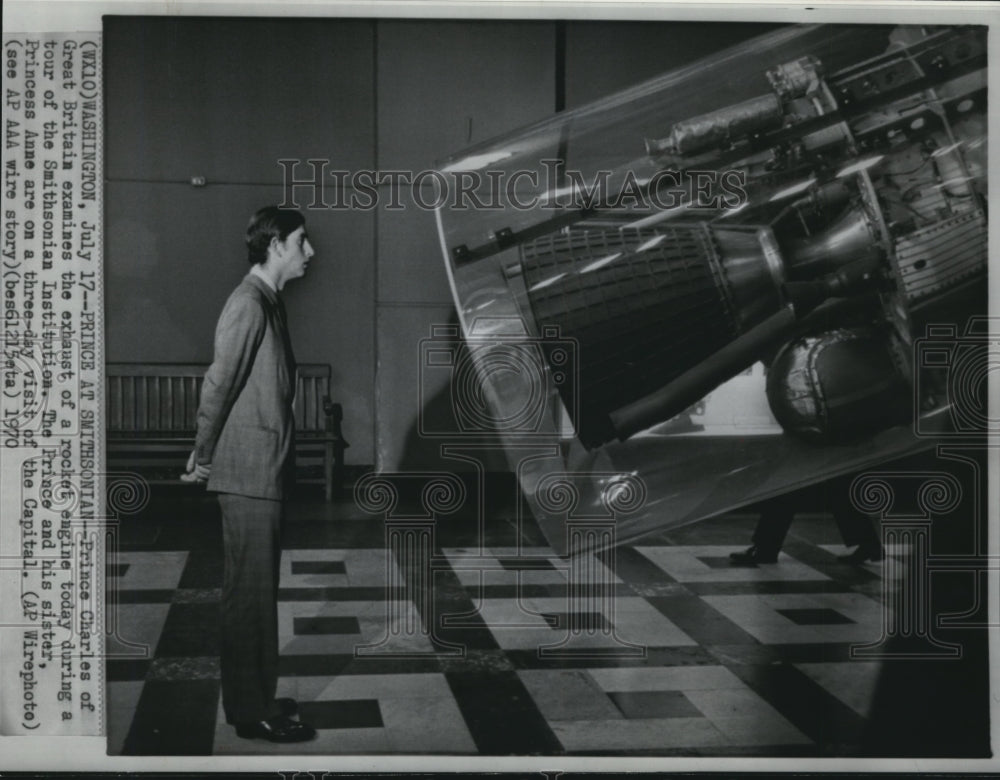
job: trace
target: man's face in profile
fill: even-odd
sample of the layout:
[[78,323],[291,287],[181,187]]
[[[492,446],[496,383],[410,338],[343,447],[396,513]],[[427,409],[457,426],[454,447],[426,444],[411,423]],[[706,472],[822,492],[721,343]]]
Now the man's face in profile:
[[279,241],[277,250],[279,270],[285,280],[295,279],[304,276],[310,261],[315,254],[304,225],[288,235],[283,242]]

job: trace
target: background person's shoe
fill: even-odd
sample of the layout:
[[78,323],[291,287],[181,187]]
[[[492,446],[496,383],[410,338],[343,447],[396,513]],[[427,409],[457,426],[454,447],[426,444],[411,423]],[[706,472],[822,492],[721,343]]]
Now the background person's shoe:
[[247,739],[262,739],[276,743],[290,743],[310,741],[316,737],[316,730],[307,724],[292,720],[284,715],[273,718],[256,722],[236,724],[235,728],[238,736]]
[[745,551],[730,553],[729,558],[731,565],[742,566],[755,566],[758,564],[771,564],[777,562],[777,552],[773,553],[768,553],[760,551],[756,546],[752,546]]

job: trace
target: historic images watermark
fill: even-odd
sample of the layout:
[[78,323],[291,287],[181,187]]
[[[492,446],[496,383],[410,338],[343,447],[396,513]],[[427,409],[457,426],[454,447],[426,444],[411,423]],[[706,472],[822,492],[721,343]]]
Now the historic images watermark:
[[428,169],[419,171],[362,169],[353,171],[330,168],[331,160],[318,158],[303,161],[290,158],[277,160],[283,175],[283,199],[280,208],[347,210],[373,210],[381,204],[388,210],[404,210],[409,202],[424,210],[449,209],[499,211],[511,208],[522,211],[538,209],[668,209],[685,208],[709,210],[737,209],[747,203],[746,172],[735,170],[659,170],[645,177],[630,170],[601,170],[591,173],[566,168],[564,160],[543,158],[536,169]]

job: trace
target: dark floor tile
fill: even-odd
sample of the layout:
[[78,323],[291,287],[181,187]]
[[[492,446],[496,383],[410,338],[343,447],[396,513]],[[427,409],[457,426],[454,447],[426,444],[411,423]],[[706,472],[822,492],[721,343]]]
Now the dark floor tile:
[[[727,745],[720,747],[638,749],[630,750],[601,750],[568,752],[567,755],[585,757],[630,758],[715,758],[719,757],[726,758],[756,757],[761,758],[818,758],[821,754],[814,745],[790,745],[739,746]],[[718,773],[713,777],[724,778],[735,776],[735,773]],[[767,777],[777,774],[758,772],[761,776]],[[558,780],[566,780],[566,776],[561,774]],[[678,775],[657,775],[663,777],[674,777]]]
[[847,643],[811,643],[777,644],[766,645],[755,643],[734,645],[726,644],[711,645],[707,648],[725,665],[744,665],[788,663],[847,662],[852,660],[850,653],[851,644]]
[[851,624],[855,622],[841,613],[829,608],[787,608],[785,609],[776,609],[777,612],[798,625],[824,625]]
[[484,620],[478,612],[470,613],[455,613],[443,615],[439,615],[435,635],[441,640],[446,643],[463,647],[467,650],[488,650],[499,649],[499,645]]
[[172,681],[191,680],[216,680],[220,678],[219,658],[214,656],[202,657],[189,656],[191,657],[162,657],[154,659],[148,672],[147,679],[152,680]]
[[[441,571],[436,573],[434,581],[433,606],[434,613],[432,621],[435,626],[435,635],[446,643],[463,647],[467,650],[498,650],[499,646],[478,610],[477,603],[485,594],[473,592],[471,597],[452,571]],[[429,616],[422,616],[426,621]],[[438,597],[438,591],[443,595]]]
[[630,585],[660,585],[677,582],[676,580],[649,560],[646,556],[640,553],[630,546],[624,546],[596,554],[599,560],[620,578]]
[[698,556],[696,559],[703,563],[711,569],[732,569],[734,565],[733,561],[727,556]]
[[219,693],[219,682],[212,680],[170,682],[153,680],[145,683],[129,732],[124,742],[123,753],[127,755],[210,755],[212,752]]
[[114,524],[112,532],[113,542],[109,543],[109,551],[115,549],[120,552],[139,550],[147,550],[154,549],[161,533],[162,524],[140,517],[129,518],[129,522]]
[[173,599],[175,591],[166,589],[120,590],[115,586],[115,581],[111,580],[107,586],[106,595],[107,603],[115,602],[119,604],[157,604],[170,603]]
[[446,678],[468,728],[480,753],[487,755],[508,755],[557,754],[563,752],[560,743],[535,705],[531,696],[515,672],[465,674],[445,673]]
[[734,665],[729,667],[738,677],[771,705],[806,736],[814,741],[828,754],[855,754],[861,742],[865,721],[862,717],[788,662],[764,665]]
[[[538,584],[528,583],[504,585],[468,585],[463,588],[467,598],[476,601],[484,599],[547,598],[567,599],[570,591],[567,583]],[[611,593],[616,597],[630,597],[637,594],[627,585],[619,585],[608,583],[612,589]]]
[[[989,678],[989,643],[984,630],[938,631],[939,639],[962,643],[962,656],[948,660],[903,658],[883,661],[873,700],[861,755],[865,756],[890,757],[984,758],[990,756],[991,699],[989,685],[983,682]],[[899,652],[906,643],[889,640],[884,649],[888,653]]]
[[[757,519],[755,514],[729,514],[673,529],[661,535],[661,541],[675,545],[733,545],[734,549],[744,549],[749,545]],[[644,545],[654,543],[652,539],[643,541]]]
[[832,580],[757,580],[753,581],[711,582],[685,583],[689,591],[700,596],[721,595],[777,594],[798,593],[847,593],[853,591],[849,585]]
[[139,681],[145,679],[151,664],[151,659],[106,659],[106,675],[109,682]]
[[291,563],[291,574],[296,575],[321,574],[346,574],[346,567],[344,561],[320,561],[316,560],[302,561],[293,561]]
[[295,587],[283,588],[279,587],[278,600],[286,602],[293,601],[321,601],[325,602],[348,601],[378,601],[387,597],[392,600],[405,600],[409,595],[405,589],[401,588],[386,589],[385,587],[327,587],[319,588]]
[[384,726],[378,701],[374,700],[330,700],[299,703],[299,718],[317,729],[379,728]]
[[324,655],[301,654],[297,655],[280,655],[279,660],[279,675],[287,677],[302,676],[331,676],[351,674],[411,674],[436,673],[440,670],[438,657],[430,656],[421,658],[368,655],[358,657],[348,654]]
[[454,657],[442,656],[439,660],[440,671],[460,674],[494,674],[507,671],[512,671],[514,667],[506,653],[501,650],[467,650],[462,657]]
[[862,585],[880,580],[879,574],[862,566],[851,565],[839,560],[835,554],[797,538],[789,537],[784,546],[784,551],[793,557],[844,586],[853,586]]
[[211,603],[173,603],[169,609],[155,654],[158,657],[191,656],[218,656],[220,651],[220,638],[219,605]]
[[173,603],[210,603],[219,604],[221,597],[221,588],[193,589],[179,589],[174,592],[172,600]]
[[361,631],[357,617],[323,616],[313,616],[309,617],[297,617],[293,619],[293,632],[297,635],[360,635]]
[[501,557],[497,559],[500,564],[504,569],[509,570],[553,571],[557,569],[549,560],[539,557],[523,556],[525,557]]
[[575,669],[598,668],[678,666],[695,665],[716,665],[720,662],[707,648],[699,646],[686,646],[682,647],[656,648],[647,647],[645,656],[618,656],[602,658],[592,653],[579,658],[570,656],[540,657],[537,650],[506,650],[506,655],[516,669]]
[[685,695],[682,691],[633,691],[628,692],[611,692],[607,694],[627,719],[676,718],[703,717],[703,715]]
[[286,504],[282,532],[282,544],[285,549],[343,549],[384,547],[386,538],[385,525],[376,517],[362,512],[355,506],[352,495],[328,502],[304,496],[294,498]]
[[651,597],[646,600],[661,613],[700,645],[729,645],[758,644],[756,639],[703,600],[695,596],[682,594],[677,596],[659,597]]
[[178,587],[184,589],[204,589],[221,588],[223,575],[223,559],[220,550],[209,550],[192,547],[187,559]]
[[279,658],[279,676],[332,676],[343,673],[353,660],[353,656],[345,654],[313,655],[289,655],[281,654]]
[[142,548],[153,550],[181,550],[204,551],[218,556],[221,562],[222,538],[219,505],[214,495],[206,493],[204,488],[154,486],[148,507],[144,510],[142,518],[130,518],[129,525],[135,520],[141,529],[142,525],[151,524],[156,527],[155,540]]
[[599,630],[609,632],[614,629],[613,623],[602,614],[597,612],[578,612],[574,613],[541,613],[541,617],[554,629],[565,630],[572,628],[587,631],[595,631]]

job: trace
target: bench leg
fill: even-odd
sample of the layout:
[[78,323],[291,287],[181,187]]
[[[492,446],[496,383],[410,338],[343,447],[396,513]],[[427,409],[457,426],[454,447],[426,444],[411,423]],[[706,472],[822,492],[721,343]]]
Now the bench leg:
[[330,442],[325,443],[324,462],[324,475],[325,499],[328,503],[332,500],[333,488],[334,462],[334,444]]

